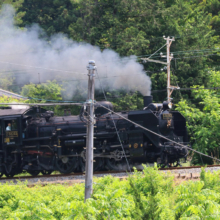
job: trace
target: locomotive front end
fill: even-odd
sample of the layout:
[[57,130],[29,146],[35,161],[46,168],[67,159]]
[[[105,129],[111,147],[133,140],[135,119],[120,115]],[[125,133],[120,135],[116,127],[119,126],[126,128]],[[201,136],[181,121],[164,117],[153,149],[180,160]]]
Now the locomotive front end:
[[142,161],[149,162],[154,162],[156,161],[163,166],[169,166],[172,164],[180,165],[179,164],[180,159],[187,157],[188,153],[188,141],[186,125],[186,121],[184,117],[177,111],[171,111],[172,104],[168,102],[158,103],[152,103],[153,97],[151,96],[144,96],[144,107],[143,111],[129,112],[128,118],[146,128],[145,130],[136,127],[132,133],[131,131],[130,138],[131,145],[136,146],[134,141],[137,135],[142,138],[142,150],[139,149],[140,154],[134,153],[136,150],[131,147],[131,156],[133,160],[140,160],[142,154]]

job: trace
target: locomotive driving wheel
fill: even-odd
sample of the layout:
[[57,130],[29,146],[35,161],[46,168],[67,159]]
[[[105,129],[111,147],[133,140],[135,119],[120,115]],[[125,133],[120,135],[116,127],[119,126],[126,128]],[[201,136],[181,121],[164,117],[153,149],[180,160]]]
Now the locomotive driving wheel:
[[107,158],[106,161],[106,168],[109,170],[124,171],[129,170],[129,168],[126,160],[122,151],[116,150],[112,152],[111,153],[112,158],[111,156],[111,158]]
[[9,172],[10,173],[6,172],[4,173],[6,177],[15,177],[13,176],[17,173],[13,170]]
[[27,172],[33,176],[36,176],[41,172],[37,170],[32,170]]
[[64,173],[65,174],[73,172],[76,168],[77,166],[78,168],[78,162],[79,164],[77,157],[73,157],[63,156],[64,157],[60,157],[56,158],[56,166],[57,170],[61,173]]
[[5,174],[5,170],[3,166],[1,167],[0,178]]
[[44,175],[49,175],[53,172],[50,170],[43,170],[40,172]]
[[108,170],[123,171],[129,170],[127,163],[125,158],[124,158],[119,161],[118,161],[113,158],[107,158],[106,161],[106,167]]
[[[94,160],[93,167],[93,171],[99,171],[104,169],[104,159],[100,157],[95,157]],[[83,172],[85,171],[86,156],[86,152],[87,151],[83,150],[80,155],[81,155],[81,158],[79,158],[80,171]]]
[[97,157],[93,159],[95,160],[93,170],[95,171],[99,171],[104,169],[104,159],[103,158],[99,158]]

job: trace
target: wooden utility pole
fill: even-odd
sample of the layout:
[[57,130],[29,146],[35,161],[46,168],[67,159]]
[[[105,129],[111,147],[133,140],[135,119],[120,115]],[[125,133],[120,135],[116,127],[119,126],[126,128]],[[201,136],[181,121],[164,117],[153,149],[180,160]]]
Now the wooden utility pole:
[[87,105],[86,110],[87,108],[87,129],[86,148],[86,160],[85,179],[85,201],[87,200],[86,199],[90,198],[93,191],[93,158],[94,132],[94,121],[95,123],[94,114],[94,80],[96,67],[95,65],[95,61],[91,60],[90,59],[88,67],[87,65],[88,73],[88,92]]

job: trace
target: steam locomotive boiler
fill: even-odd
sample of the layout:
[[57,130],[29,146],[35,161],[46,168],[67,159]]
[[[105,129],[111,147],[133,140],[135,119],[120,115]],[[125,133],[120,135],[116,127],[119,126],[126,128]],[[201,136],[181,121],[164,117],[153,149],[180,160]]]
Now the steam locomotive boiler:
[[[85,170],[86,150],[86,122],[84,116],[86,113],[86,109],[82,108],[78,116],[73,116],[67,113],[63,116],[59,117],[55,116],[53,112],[39,107],[30,107],[27,109],[0,109],[0,175],[12,176],[19,173],[26,171],[33,175],[37,175],[41,172],[44,174],[49,174],[53,171],[57,170],[62,173],[79,172]],[[144,110],[125,112],[121,112],[116,115],[112,113],[113,107],[110,102],[100,102],[103,107],[97,105],[95,109],[96,121],[94,133],[94,170],[101,170],[105,169],[112,170],[127,169],[126,157],[131,167],[136,163],[149,163],[156,162],[164,166],[176,163],[178,166],[180,158],[186,158],[188,152],[186,148],[178,146],[172,142],[167,140],[162,137],[168,138],[173,141],[187,145],[187,137],[186,122],[184,117],[179,112],[170,110],[168,101],[161,104],[152,103],[152,96],[144,96]],[[136,124],[143,125],[147,130],[138,127]],[[130,121],[137,123],[135,124],[131,123]]]

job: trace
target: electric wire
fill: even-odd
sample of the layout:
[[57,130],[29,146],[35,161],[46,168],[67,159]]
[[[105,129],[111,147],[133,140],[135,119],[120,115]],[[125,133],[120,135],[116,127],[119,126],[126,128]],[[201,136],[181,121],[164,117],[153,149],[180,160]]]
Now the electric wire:
[[[67,70],[63,70],[57,69],[47,68],[34,66],[21,64],[8,62],[4,61],[0,61],[0,63],[8,64],[12,65],[16,65],[26,67],[32,68],[41,69],[52,71],[62,72],[75,73],[79,74],[79,72],[75,72]],[[154,56],[155,54],[165,46],[167,45],[165,44],[155,52],[153,54],[141,55],[133,57],[124,57],[116,60],[120,60],[122,61],[128,59],[135,59],[139,57],[145,57],[149,58],[152,57],[156,58],[157,57],[161,57],[158,55],[159,56]],[[216,48],[210,49],[196,50],[182,51],[178,51],[170,52],[177,55],[180,54],[187,53],[191,53],[193,52],[198,53],[204,51],[204,52],[209,51],[213,51],[218,50],[216,51],[220,50],[220,49]],[[190,57],[172,58],[175,59],[189,58],[194,57],[201,57],[199,56],[188,56]],[[218,54],[207,54],[203,55],[200,56],[207,56],[216,55]],[[24,69],[24,71],[28,71],[26,70]],[[21,70],[17,70],[15,71],[19,71]],[[23,74],[25,73],[21,73],[19,74]],[[81,74],[85,74],[87,73],[83,73]],[[4,72],[6,72],[5,70]],[[9,70],[8,72],[10,72]]]
[[[207,52],[212,51],[210,52],[216,51],[216,52],[220,51],[220,49],[218,48],[212,48],[208,49],[202,49],[196,50],[198,49],[193,50],[179,51],[175,51],[169,52],[175,55],[179,55],[189,53],[196,53]],[[150,56],[150,54],[146,55],[141,55],[136,57],[149,56]],[[159,53],[157,56],[154,57],[160,57]]]
[[[126,155],[123,145],[121,141],[121,139],[116,126],[114,119],[112,116],[112,115],[111,113],[111,118],[113,122],[117,135],[122,149],[123,151],[124,156],[126,160],[127,165],[130,172],[131,172],[131,169]],[[99,77],[97,69],[96,70],[96,71],[100,85],[101,88],[105,99],[107,102],[107,97],[106,97],[104,89],[100,80]]]
[[159,51],[164,47],[167,45],[165,44],[155,52],[148,57],[149,59],[151,57]]
[[[174,91],[179,90],[183,91],[198,90],[220,90],[220,87],[207,87],[205,88],[186,88],[174,89]],[[113,77],[118,77],[125,76],[126,74],[124,75],[115,76],[103,77],[99,77],[99,80],[104,79],[110,78]],[[19,98],[28,99],[35,99],[30,97],[25,97],[14,93],[12,94],[15,95]],[[152,95],[154,93],[162,92],[166,91],[166,89],[163,89],[159,90],[153,90],[151,91]],[[28,85],[34,84],[38,85],[47,84],[51,82],[42,82],[40,83],[35,83],[25,84]],[[120,98],[125,96],[123,95],[118,95],[120,96],[117,96],[107,97],[111,99],[115,99]],[[64,82],[85,80],[87,79],[76,79],[78,80],[74,80],[56,81],[57,82]],[[25,85],[23,84],[11,84],[13,85],[9,85],[9,87],[13,87],[21,85]],[[54,101],[58,102],[58,100],[52,100],[38,99],[36,100],[43,101],[41,100],[48,101]],[[132,95],[136,92],[130,92],[130,95]],[[73,102],[73,100],[71,101],[64,101],[67,102]],[[11,95],[9,91],[8,93],[10,95]],[[75,101],[79,101],[81,100],[77,100]],[[82,100],[81,102],[83,102]]]
[[195,53],[204,52],[211,51],[215,51],[215,50],[219,51],[220,49],[218,48],[209,48],[211,49],[206,48],[204,49],[198,49],[197,51],[197,49],[185,51],[177,51],[169,52],[175,54],[190,53],[194,52]]
[[213,56],[220,56],[217,54],[203,54],[205,55],[197,56],[192,56],[177,58],[172,58],[175,60],[180,59],[191,58],[200,57]]
[[[174,89],[174,91],[178,90],[182,91],[186,90],[184,91],[193,90],[219,90],[220,88],[220,87],[208,87],[204,88],[184,88]],[[168,91],[166,89],[163,89],[159,90],[152,90],[151,93],[161,92]]]
[[[8,91],[0,89],[0,91],[2,91],[6,94],[10,96],[12,96],[12,95],[19,98],[30,100],[44,101],[49,102],[64,103],[72,103],[81,104],[81,106],[84,102],[84,101],[77,103],[73,101],[69,101],[53,100],[42,99],[31,97],[26,97],[21,95],[15,94],[17,93],[12,93]],[[27,105],[30,104],[34,104],[32,103],[27,103]],[[4,104],[6,104],[5,102]],[[18,102],[17,104],[19,104]]]
[[[196,56],[192,55],[194,56],[190,56],[184,57],[185,56],[181,57],[172,58],[172,60],[179,59],[188,58],[199,57],[214,56],[219,56],[219,54],[215,54],[211,53],[213,54],[205,54]],[[159,55],[155,56],[152,57],[154,58],[161,58],[161,56]],[[136,59],[134,58],[129,58],[132,59]],[[178,55],[177,53],[176,55]],[[148,58],[147,56],[146,58]]]
[[[125,61],[126,59],[129,60],[134,60],[138,58],[138,59],[142,57],[145,57],[149,59],[149,57],[156,58],[161,58],[161,56],[159,55],[154,56],[144,55],[140,55],[142,56],[129,57],[121,59],[114,59],[115,61],[120,60],[121,60],[121,62]],[[206,54],[198,56],[190,56],[184,57],[172,58],[173,60],[178,59],[183,59],[188,58],[199,57],[214,56],[219,56],[219,54],[215,54],[211,53],[213,54]],[[182,55],[180,54],[175,54],[178,55]],[[186,53],[190,53],[188,52],[186,51]],[[215,52],[214,50],[213,52]],[[198,53],[197,51],[196,53]]]
[[79,106],[83,106],[83,103],[62,103],[56,102],[58,103],[52,102],[54,103],[0,103],[0,105],[18,105],[33,106],[57,106],[55,105],[64,106],[72,106],[74,105]]
[[172,140],[151,130],[147,128],[146,128],[141,125],[130,120],[115,112],[110,109],[107,108],[101,104],[97,102],[96,101],[97,105],[98,105],[108,110],[112,113],[119,116],[120,117],[129,122],[151,133],[168,141],[178,145],[184,148],[186,148],[196,153],[200,154],[204,156],[220,162],[220,160],[216,158],[210,156],[200,152],[187,146]]
[[[7,64],[20,66],[32,68],[41,69],[52,71],[60,72],[64,72],[73,73],[72,71],[65,70],[53,69],[41,67],[34,66],[21,64],[8,62],[4,61],[0,61],[0,63],[2,63]],[[85,74],[84,72],[83,74]]]
[[[7,86],[9,87],[22,86],[34,84],[37,85],[48,84],[54,81],[47,80],[46,82],[35,83],[31,82],[28,84],[23,84],[25,83],[19,84],[13,84]],[[72,81],[71,82],[77,81],[75,82],[82,81],[86,80],[86,81],[89,79],[78,78],[80,79],[73,79],[59,80],[55,80],[56,83],[59,82],[63,83],[68,82]],[[127,74],[123,74],[121,75],[117,75],[105,77],[100,77],[100,79],[113,78],[119,77],[130,76]]]

